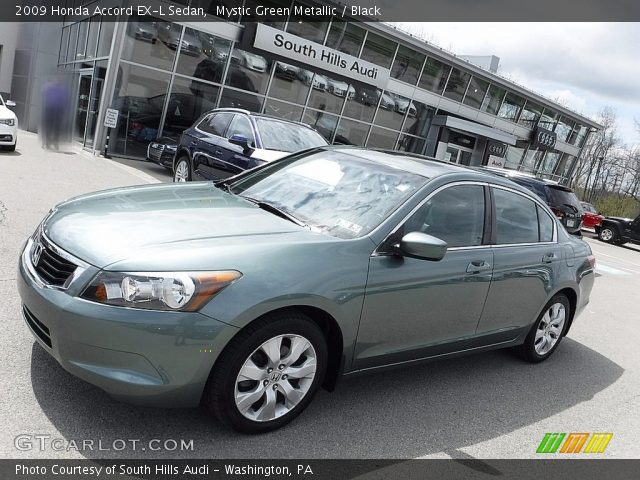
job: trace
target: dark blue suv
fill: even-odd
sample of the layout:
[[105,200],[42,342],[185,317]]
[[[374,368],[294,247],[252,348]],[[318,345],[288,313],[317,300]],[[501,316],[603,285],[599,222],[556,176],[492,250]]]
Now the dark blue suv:
[[320,146],[327,146],[327,142],[316,130],[304,124],[234,108],[221,108],[209,112],[203,115],[189,128],[183,132],[177,145],[170,138],[160,138],[148,144],[147,159],[174,170],[174,182],[207,179],[222,179],[298,151]]

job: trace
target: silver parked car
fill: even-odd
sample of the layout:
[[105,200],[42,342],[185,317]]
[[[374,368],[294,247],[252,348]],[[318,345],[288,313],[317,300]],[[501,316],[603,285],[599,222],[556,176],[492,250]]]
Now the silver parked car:
[[594,282],[594,259],[587,243],[566,233],[547,206],[536,195],[506,179],[407,154],[346,147],[324,147],[291,155],[223,181],[128,187],[81,196],[55,206],[26,243],[19,264],[18,284],[24,317],[37,342],[68,371],[125,401],[157,406],[195,406],[203,402],[226,424],[247,433],[275,429],[292,420],[309,404],[320,385],[332,390],[339,376],[467,353],[513,346],[529,362],[540,362],[552,355],[587,302]]

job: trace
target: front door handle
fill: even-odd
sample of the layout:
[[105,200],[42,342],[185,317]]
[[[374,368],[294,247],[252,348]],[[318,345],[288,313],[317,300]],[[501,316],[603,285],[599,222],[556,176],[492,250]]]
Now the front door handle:
[[223,152],[224,151],[220,149],[216,149],[218,150],[215,150],[215,154],[217,155],[221,155]]
[[468,273],[478,273],[482,271],[490,270],[492,268],[490,264],[488,262],[484,261],[472,261],[472,262],[468,264],[466,271]]
[[542,261],[545,263],[551,263],[557,258],[555,253],[553,252],[551,252],[544,255]]

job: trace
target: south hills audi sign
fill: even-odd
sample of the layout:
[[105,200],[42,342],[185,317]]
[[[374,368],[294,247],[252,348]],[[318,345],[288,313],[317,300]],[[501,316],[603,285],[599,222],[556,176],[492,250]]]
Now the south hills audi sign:
[[253,44],[254,48],[266,51],[282,57],[346,77],[364,83],[369,84],[382,89],[386,88],[390,75],[389,69],[382,68],[377,65],[302,38],[262,24],[257,24],[256,31]]

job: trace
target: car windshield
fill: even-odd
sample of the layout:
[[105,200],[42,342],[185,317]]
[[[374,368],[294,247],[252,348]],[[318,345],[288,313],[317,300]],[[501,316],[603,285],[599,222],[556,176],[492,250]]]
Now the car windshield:
[[583,209],[582,208],[581,204],[576,195],[571,191],[567,191],[563,189],[548,186],[547,191],[551,201],[551,203],[558,205],[566,205],[573,206],[579,210]]
[[258,202],[263,202],[287,213],[307,225],[313,230],[344,239],[364,236],[375,228],[393,211],[429,180],[425,177],[353,155],[335,151],[323,151],[302,157],[294,156],[257,171],[232,185],[231,192]]
[[326,140],[317,132],[305,126],[266,118],[258,118],[256,121],[258,130],[262,141],[263,147],[268,150],[274,150],[288,152],[293,152],[310,148],[328,145]]

